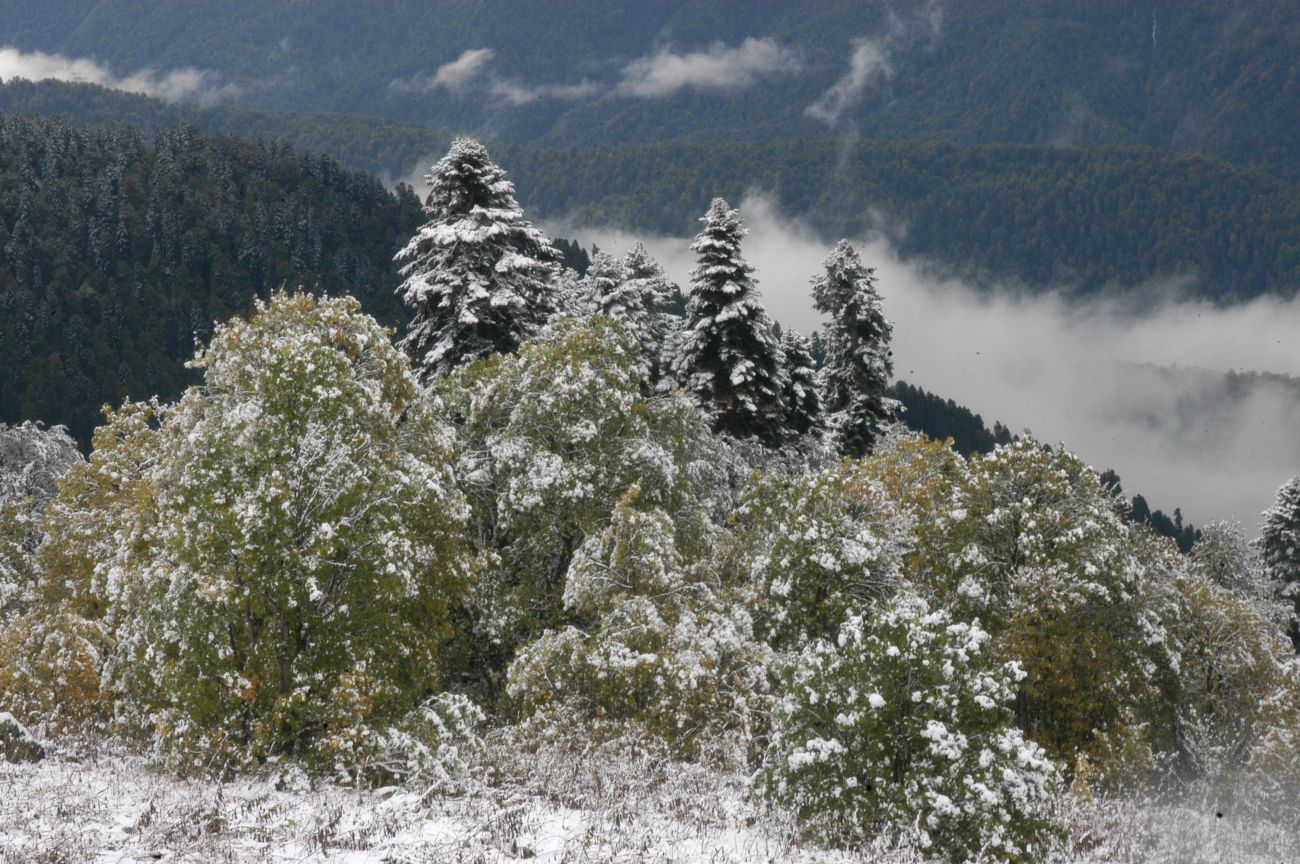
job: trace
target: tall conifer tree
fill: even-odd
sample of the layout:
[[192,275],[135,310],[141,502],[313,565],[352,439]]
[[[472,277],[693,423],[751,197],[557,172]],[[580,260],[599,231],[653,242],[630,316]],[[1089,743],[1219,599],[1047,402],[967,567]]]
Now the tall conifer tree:
[[890,345],[893,325],[883,315],[881,298],[875,285],[874,268],[865,267],[853,245],[842,239],[824,262],[824,272],[814,279],[812,293],[816,309],[830,317],[826,339],[826,360],[822,371],[825,391],[825,409],[830,414],[839,448],[845,455],[859,457],[869,452],[885,425],[896,414],[897,402],[884,394],[893,369]]
[[784,417],[778,345],[751,275],[753,270],[741,254],[741,242],[746,232],[737,212],[718,197],[702,220],[705,226],[690,248],[697,253],[699,263],[693,272],[687,304],[687,319],[673,368],[679,379],[714,415],[714,429],[740,437],[755,436],[770,446],[780,443]]
[[430,219],[396,256],[406,280],[398,290],[415,313],[401,344],[423,377],[445,373],[460,364],[494,352],[511,352],[540,329],[557,305],[554,290],[558,254],[540,231],[526,221],[505,172],[491,160],[485,148],[474,139],[458,138],[426,178],[431,188],[425,209]]
[[1297,651],[1300,652],[1300,477],[1294,477],[1278,490],[1274,505],[1264,512],[1260,532],[1259,547],[1266,574],[1273,583],[1280,596],[1292,606],[1290,635]]
[[787,329],[783,334],[780,345],[783,358],[785,389],[786,425],[789,430],[799,435],[820,431],[822,424],[822,407],[816,367],[810,352],[808,340],[795,330]]

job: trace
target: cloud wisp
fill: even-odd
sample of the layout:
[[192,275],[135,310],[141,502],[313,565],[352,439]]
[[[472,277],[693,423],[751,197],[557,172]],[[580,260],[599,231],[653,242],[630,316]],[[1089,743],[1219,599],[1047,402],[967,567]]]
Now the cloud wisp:
[[551,99],[563,101],[575,101],[591,97],[599,93],[601,87],[588,79],[575,84],[552,84],[532,85],[517,79],[493,78],[490,87],[491,94],[504,100],[512,105],[521,105],[544,99]]
[[112,89],[142,94],[172,102],[188,101],[209,104],[230,100],[240,96],[240,89],[237,85],[225,83],[217,72],[189,67],[160,71],[145,68],[125,76],[114,75],[108,67],[93,60],[40,52],[26,52],[10,47],[0,47],[0,79],[22,78],[34,81],[47,80],[94,84]]
[[805,115],[831,126],[836,125],[845,111],[860,101],[869,89],[893,78],[895,74],[893,55],[900,48],[938,39],[942,26],[942,6],[935,0],[930,0],[913,17],[905,18],[891,11],[888,16],[886,34],[877,38],[860,37],[851,40],[848,67],[836,81],[814,102],[805,108]]
[[892,77],[895,72],[890,62],[888,50],[882,40],[853,39],[848,70],[817,100],[805,109],[806,115],[830,125],[836,123],[843,112],[861,98],[870,83]]
[[522,105],[544,99],[572,101],[596,95],[600,90],[599,84],[586,80],[573,84],[534,84],[518,79],[503,77],[489,72],[489,67],[497,54],[492,48],[477,48],[464,51],[454,60],[440,66],[431,74],[393,80],[389,84],[389,92],[403,94],[424,94],[439,90],[460,93],[475,89],[512,105]]
[[[1177,506],[1196,525],[1217,518],[1237,519],[1252,531],[1279,485],[1300,470],[1300,386],[1281,379],[1227,380],[1228,370],[1251,370],[1300,377],[1300,351],[1293,335],[1300,331],[1300,300],[1265,298],[1225,308],[1174,297],[1139,312],[1115,297],[1080,303],[1053,292],[1030,297],[1018,292],[982,290],[950,278],[937,277],[925,262],[901,259],[886,239],[858,238],[865,260],[875,266],[887,313],[895,322],[895,369],[898,376],[979,412],[990,426],[996,418],[1016,430],[1027,426],[1043,441],[1061,441],[1099,470],[1110,467],[1119,472],[1129,493],[1142,492],[1153,506],[1170,512]],[[750,196],[739,205],[750,231],[744,247],[772,316],[806,333],[823,326],[809,300],[809,284],[833,244],[801,221],[783,217],[768,197]],[[617,253],[639,238],[684,288],[694,263],[687,237],[658,237],[558,223],[549,229]]]
[[482,76],[495,56],[495,50],[488,48],[467,49],[454,60],[440,66],[431,75],[417,75],[407,79],[398,79],[390,82],[389,87],[392,91],[402,93],[425,93],[438,89],[453,91],[463,90]]
[[624,67],[621,79],[614,92],[619,95],[644,98],[666,97],[686,88],[722,90],[746,88],[756,83],[759,78],[777,74],[799,72],[803,67],[797,52],[782,47],[770,38],[747,38],[737,47],[728,47],[720,41],[701,51],[676,53],[668,49],[632,61]]

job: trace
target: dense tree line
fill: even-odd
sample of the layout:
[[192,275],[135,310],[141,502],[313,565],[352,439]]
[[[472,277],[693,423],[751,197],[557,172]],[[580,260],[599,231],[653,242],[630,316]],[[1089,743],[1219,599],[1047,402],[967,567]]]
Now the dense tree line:
[[540,213],[582,213],[585,222],[682,235],[714,193],[739,198],[754,188],[771,191],[784,213],[802,215],[827,234],[852,236],[882,230],[904,255],[929,258],[969,275],[1022,281],[1031,291],[1052,285],[1086,293],[1108,286],[1134,286],[1149,279],[1185,277],[1196,294],[1227,302],[1272,292],[1290,296],[1300,282],[1300,201],[1292,184],[1202,157],[1176,157],[1145,150],[1080,151],[1018,146],[960,147],[952,144],[861,142],[848,149],[832,141],[692,144],[674,142],[614,148],[542,150],[520,149],[509,153],[523,201]]
[[[1300,200],[1293,183],[1211,159],[1139,149],[1067,150],[1044,146],[871,141],[850,143],[821,139],[777,142],[626,142],[618,146],[546,148],[515,144],[495,148],[512,167],[522,201],[535,215],[568,217],[579,213],[588,224],[685,235],[716,193],[736,201],[753,188],[771,191],[787,212],[805,216],[827,234],[855,236],[881,229],[903,254],[929,258],[965,274],[1021,281],[1032,290],[1051,285],[1085,292],[1162,278],[1191,279],[1194,293],[1225,301],[1271,292],[1289,295],[1300,281]],[[183,122],[211,131],[293,145],[390,178],[406,177],[447,146],[448,135],[419,127],[342,114],[279,114],[232,108],[177,106],[87,85],[12,81],[0,86],[0,109],[59,115],[87,123],[127,122],[151,129]]]
[[84,445],[98,421],[100,406],[130,398],[174,398],[193,377],[183,368],[197,337],[207,338],[212,322],[249,310],[253,299],[284,285],[307,285],[325,292],[354,292],[379,319],[392,326],[405,318],[394,289],[398,280],[391,253],[419,222],[419,200],[407,189],[394,196],[369,176],[343,169],[330,159],[203,134],[190,127],[160,130],[151,137],[122,126],[90,131],[54,120],[0,116],[0,310],[0,418],[65,424]]

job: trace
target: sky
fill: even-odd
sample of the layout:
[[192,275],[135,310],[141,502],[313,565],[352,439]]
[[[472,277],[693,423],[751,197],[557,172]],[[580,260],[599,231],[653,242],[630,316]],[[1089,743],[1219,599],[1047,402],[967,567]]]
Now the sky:
[[[1219,518],[1239,521],[1253,537],[1260,512],[1271,504],[1278,486],[1300,472],[1300,396],[1284,384],[1261,384],[1244,393],[1229,393],[1224,372],[1266,371],[1300,377],[1300,297],[1290,301],[1267,298],[1226,308],[1179,298],[1175,285],[1136,286],[1087,303],[1072,302],[1055,293],[1032,296],[1006,290],[982,291],[937,273],[923,261],[900,259],[886,239],[857,239],[865,262],[875,267],[887,314],[894,322],[895,375],[980,413],[989,427],[998,419],[1015,431],[1027,428],[1042,441],[1064,444],[1099,470],[1115,468],[1128,494],[1142,492],[1152,507],[1171,513],[1176,506],[1196,525]],[[800,221],[782,216],[767,197],[752,195],[738,205],[750,231],[744,248],[771,316],[806,333],[822,325],[809,300],[809,282],[834,244]],[[578,227],[560,220],[544,225],[555,236],[573,237],[619,255],[639,238],[678,284],[686,287],[694,261],[688,238],[635,236],[620,230]],[[1167,298],[1138,310],[1115,298],[1123,295]]]

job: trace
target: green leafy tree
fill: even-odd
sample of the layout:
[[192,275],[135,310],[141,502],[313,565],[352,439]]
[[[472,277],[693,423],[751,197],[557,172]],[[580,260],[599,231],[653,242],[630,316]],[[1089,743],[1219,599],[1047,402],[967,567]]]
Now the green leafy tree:
[[526,713],[555,724],[576,720],[617,731],[638,727],[668,741],[681,752],[692,755],[722,734],[736,733],[746,743],[766,715],[771,648],[755,638],[750,615],[741,604],[729,601],[707,558],[689,563],[679,551],[672,519],[662,510],[637,510],[638,489],[634,486],[615,508],[609,529],[588,538],[578,551],[566,577],[563,601],[577,623],[547,632],[521,650],[509,669],[508,693]]
[[679,543],[696,548],[705,542],[720,502],[713,500],[726,459],[722,446],[710,433],[691,398],[677,391],[650,398],[642,390],[636,343],[622,325],[603,316],[554,320],[548,336],[526,342],[516,355],[496,355],[461,368],[435,385],[447,417],[459,430],[458,475],[472,507],[471,534],[483,561],[470,612],[468,650],[460,665],[464,675],[499,696],[504,673],[517,648],[567,621],[563,600],[565,579],[574,555],[588,537],[603,530],[619,498],[636,483],[645,507],[662,509],[674,518]]
[[793,476],[772,472],[758,478],[746,491],[733,519],[736,540],[734,566],[737,580],[754,590],[758,631],[775,646],[785,650],[813,638],[832,638],[848,615],[886,599],[901,586],[901,562],[906,540],[894,506],[888,499],[881,484],[859,462],[845,461],[820,472]]
[[380,732],[415,708],[417,701],[439,684],[439,646],[449,634],[449,612],[463,597],[470,574],[464,541],[465,503],[450,471],[453,435],[437,418],[405,359],[384,330],[349,298],[318,300],[308,295],[278,294],[249,318],[220,325],[193,364],[204,371],[204,386],[192,388],[163,416],[156,435],[152,484],[155,529],[132,566],[115,578],[134,582],[109,674],[121,694],[117,713],[130,722],[149,725],[184,758],[238,762],[284,754],[301,755],[321,767],[348,770],[365,761]]
[[1086,464],[1062,448],[1048,448],[1027,436],[968,461],[943,493],[933,499],[937,512],[917,523],[917,544],[908,568],[917,581],[965,620],[978,620],[992,634],[994,651],[1005,659],[1018,661],[1026,673],[1016,700],[1016,720],[1056,758],[1068,761],[1105,739],[1145,730],[1157,735],[1167,730],[1167,694],[1177,660],[1164,623],[1177,612],[1170,585],[1180,561],[1165,554],[1164,542],[1124,521],[1118,502]]

